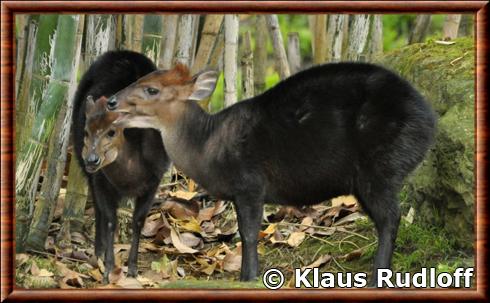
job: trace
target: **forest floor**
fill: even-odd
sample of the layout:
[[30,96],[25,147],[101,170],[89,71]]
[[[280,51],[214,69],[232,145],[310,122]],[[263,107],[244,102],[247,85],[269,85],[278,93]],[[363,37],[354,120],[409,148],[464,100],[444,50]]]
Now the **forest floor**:
[[[44,252],[30,252],[16,255],[16,286],[29,288],[264,288],[261,281],[244,283],[238,282],[241,258],[241,244],[232,202],[212,200],[191,181],[181,175],[178,179],[174,176],[173,181],[162,186],[143,228],[139,251],[139,274],[137,278],[128,278],[126,262],[130,246],[131,232],[131,209],[120,208],[118,212],[119,226],[115,248],[116,268],[110,275],[108,286],[101,283],[104,270],[103,262],[95,257],[93,248],[94,222],[93,207],[87,207],[85,215],[86,222],[83,232],[66,232],[61,219],[63,195],[59,204],[61,209],[56,211]],[[298,209],[293,207],[266,206],[258,249],[262,273],[271,268],[278,268],[285,276],[285,287],[294,287],[293,273],[295,268],[318,267],[321,272],[362,272],[370,274],[377,241],[375,228],[352,196],[344,196],[310,207]],[[474,254],[460,249],[455,241],[438,229],[419,225],[411,212],[402,218],[396,244],[396,251],[393,258],[393,271],[417,273],[423,267],[434,267],[439,272],[452,272],[458,267],[474,267]]]

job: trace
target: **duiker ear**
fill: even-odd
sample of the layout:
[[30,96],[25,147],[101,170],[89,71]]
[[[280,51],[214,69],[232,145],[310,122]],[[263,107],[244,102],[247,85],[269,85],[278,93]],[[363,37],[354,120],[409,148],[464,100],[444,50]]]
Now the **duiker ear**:
[[216,86],[216,83],[218,79],[218,73],[212,70],[208,70],[198,74],[193,78],[194,82],[193,90],[191,94],[188,98],[188,100],[192,100],[199,101],[208,98],[213,92]]
[[86,115],[93,110],[93,109],[95,105],[95,100],[94,100],[92,95],[88,95],[86,98],[86,104],[85,113]]

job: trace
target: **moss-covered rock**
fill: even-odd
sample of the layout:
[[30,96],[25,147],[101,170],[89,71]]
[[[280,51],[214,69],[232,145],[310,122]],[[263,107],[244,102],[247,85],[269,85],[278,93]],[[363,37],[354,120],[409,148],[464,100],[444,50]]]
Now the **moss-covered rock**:
[[422,164],[409,179],[405,188],[410,204],[416,208],[416,219],[443,227],[465,248],[471,248],[474,242],[474,133],[474,83],[475,77],[474,62],[474,40],[470,38],[456,39],[454,44],[444,45],[431,41],[427,43],[411,45],[387,54],[377,60],[382,64],[397,71],[417,88],[433,106],[439,116],[435,144]]

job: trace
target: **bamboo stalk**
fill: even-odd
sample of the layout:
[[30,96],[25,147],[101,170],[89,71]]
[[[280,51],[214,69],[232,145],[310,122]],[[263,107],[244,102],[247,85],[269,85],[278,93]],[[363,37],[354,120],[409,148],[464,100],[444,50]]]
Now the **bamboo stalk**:
[[224,15],[207,15],[205,21],[201,35],[199,46],[196,57],[191,69],[191,74],[194,74],[206,68],[209,62],[214,45],[215,46],[223,21]]
[[160,57],[160,50],[162,38],[162,29],[163,21],[161,15],[145,15],[144,18],[143,32],[142,43],[142,50],[144,54],[157,64]]
[[193,66],[196,54],[197,47],[199,35],[200,24],[201,20],[202,20],[200,15],[194,15],[193,24],[193,29],[192,34],[193,32],[192,38],[192,42],[190,56],[189,68]]
[[178,15],[166,15],[164,18],[164,31],[161,48],[159,63],[158,65],[160,69],[170,69],[172,65],[172,61],[173,59],[176,41],[177,34],[178,20],[179,19]]
[[124,33],[124,15],[120,14],[118,14],[113,16],[113,17],[115,21],[115,49],[124,49],[125,40]]
[[[35,43],[31,43],[36,40],[37,31],[39,16],[35,16],[29,16],[28,21],[26,25],[26,30],[27,40],[26,38],[23,47],[25,48],[23,57],[18,59],[22,61],[20,66],[16,71],[16,115],[20,112],[27,112],[28,103],[29,99],[24,97],[21,102],[20,96],[22,95],[21,90],[26,90],[29,88],[32,71],[33,61],[35,50]],[[18,133],[18,129],[16,129],[17,135]]]
[[133,20],[132,27],[133,27],[131,41],[131,50],[138,52],[141,52],[142,48],[142,37],[143,33],[144,15],[135,15],[134,14],[132,22]]
[[48,77],[51,67],[52,62],[51,50],[51,46],[54,36],[58,19],[58,15],[48,14],[40,15],[36,35],[34,55],[32,65],[32,69],[30,73],[25,73],[25,77],[23,81],[23,86],[20,91],[19,96],[19,107],[16,111],[16,124],[23,126],[16,128],[18,132],[16,139],[17,151],[22,150],[24,144],[30,133],[33,119],[37,113],[46,88]]
[[315,52],[315,38],[314,40],[315,34],[315,15],[308,15],[308,24],[309,30],[311,34],[311,49],[312,55],[314,58]]
[[124,41],[124,49],[130,50],[132,49],[133,33],[134,15],[130,14],[131,15],[124,15],[124,26],[123,24],[125,40]]
[[342,48],[344,37],[344,24],[346,21],[346,15],[341,15],[335,14],[329,16],[327,36],[328,46],[327,57],[327,61],[340,61],[342,57]]
[[301,58],[300,47],[299,34],[296,32],[290,32],[292,33],[288,33],[288,58],[290,70],[292,74],[296,73],[300,70],[301,66]]
[[19,154],[16,169],[16,246],[17,251],[23,251],[27,234],[27,229],[30,219],[26,222],[25,218],[18,218],[26,213],[20,212],[17,210],[23,210],[34,201],[34,197],[28,193],[33,192],[33,188],[37,188],[38,182],[34,177],[41,165],[41,161],[45,153],[45,146],[51,136],[62,102],[66,101],[68,91],[70,82],[75,80],[76,72],[74,69],[79,52],[80,44],[77,40],[78,27],[81,19],[79,15],[60,15],[53,46],[52,58],[57,58],[53,63],[50,79],[47,88],[47,93],[40,106],[39,114],[35,117],[31,134],[29,140],[25,145],[25,149]]
[[365,50],[368,35],[369,31],[369,26],[370,20],[369,15],[355,15],[352,23],[352,27],[349,31],[349,42],[346,55],[347,60],[358,61],[362,59],[363,53]]
[[219,70],[223,70],[222,64],[224,53],[224,31],[223,27],[222,27],[218,35],[217,40],[210,57],[208,65],[210,69]]
[[254,89],[256,95],[264,91],[266,86],[267,60],[267,26],[266,19],[264,15],[256,15],[255,32],[255,47],[253,56],[254,60]]
[[224,17],[225,42],[224,59],[224,94],[225,108],[237,102],[237,54],[238,34],[239,22],[238,15],[233,15],[229,14]]
[[191,59],[193,32],[194,28],[195,16],[186,14],[185,15],[181,15],[178,23],[176,51],[174,57],[174,62],[190,66],[192,59]]
[[314,23],[315,27],[314,36],[314,53],[313,60],[314,64],[319,64],[325,62],[327,53],[327,15],[321,14],[315,16],[315,19]]
[[369,60],[371,60],[383,53],[383,36],[382,15],[373,15],[372,18],[370,33],[370,39],[368,44],[367,55]]
[[76,74],[80,61],[81,44],[83,33],[83,28],[84,16],[81,15],[76,35],[75,46],[77,47],[74,59],[74,65],[67,100],[61,104],[60,113],[51,137],[48,153],[46,158],[48,165],[39,196],[39,200],[36,204],[26,243],[27,248],[42,250],[44,246],[52,220],[61,185],[66,163],[70,134],[72,115],[73,102],[77,84]]
[[85,44],[85,56],[84,61],[85,65],[88,65],[95,61],[95,59],[107,50],[111,50],[115,48],[115,32],[116,28],[113,19],[111,15],[87,15],[87,30]]
[[25,14],[16,14],[15,17],[15,26],[16,48],[16,66],[15,89],[16,96],[17,95],[19,87],[21,75],[22,75],[24,67],[25,58],[27,51],[28,45],[26,37],[28,36],[29,32],[29,22],[30,16]]
[[241,59],[242,75],[242,91],[243,89],[242,97],[247,99],[254,97],[254,90],[253,55],[251,43],[252,43],[251,39],[251,35],[248,30],[243,37],[243,50]]
[[277,15],[267,15],[266,19],[270,34],[272,38],[273,45],[276,62],[279,72],[280,79],[284,79],[290,76],[290,72],[287,57],[283,41],[282,35],[280,31]]

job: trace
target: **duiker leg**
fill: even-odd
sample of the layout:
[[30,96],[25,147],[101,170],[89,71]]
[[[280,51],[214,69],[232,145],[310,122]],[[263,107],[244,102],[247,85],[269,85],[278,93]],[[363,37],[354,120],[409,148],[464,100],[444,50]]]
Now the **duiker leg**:
[[235,204],[237,215],[239,231],[242,242],[242,253],[241,274],[240,279],[243,281],[247,281],[255,279],[258,275],[259,266],[257,248],[258,235],[262,221],[263,211],[263,201],[255,199],[237,199]]
[[96,202],[94,203],[95,215],[95,227],[96,225],[95,234],[95,255],[100,258],[102,257],[105,251],[106,247],[105,236],[107,232],[106,227],[106,226],[103,221],[102,213],[98,206]]
[[97,175],[99,176],[92,181],[94,198],[101,214],[101,219],[99,225],[101,233],[101,241],[105,243],[105,248],[104,265],[105,269],[104,276],[104,282],[108,284],[109,273],[114,269],[114,252],[113,248],[114,244],[114,234],[117,223],[117,209],[118,203],[121,197],[109,182],[101,175]]
[[132,240],[131,247],[128,259],[128,276],[133,277],[137,277],[137,271],[138,263],[137,265],[139,243],[141,230],[145,221],[147,215],[152,205],[156,189],[156,188],[137,198],[136,200],[135,207],[133,214],[132,229]]
[[377,269],[391,268],[391,261],[400,220],[400,212],[398,202],[396,198],[396,191],[387,188],[381,189],[382,186],[378,186],[379,191],[372,189],[369,194],[359,197],[361,203],[363,208],[374,222],[378,233],[378,246],[374,262],[373,271],[373,276],[370,285],[372,286],[376,286]]

